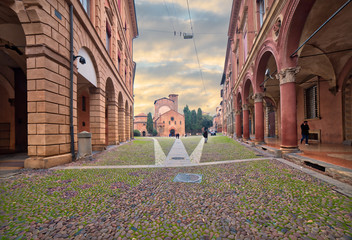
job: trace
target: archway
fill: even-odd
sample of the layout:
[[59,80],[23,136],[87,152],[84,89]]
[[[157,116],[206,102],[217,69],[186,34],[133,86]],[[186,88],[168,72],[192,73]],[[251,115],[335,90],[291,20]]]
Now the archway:
[[238,138],[242,138],[243,127],[242,122],[243,117],[242,110],[242,100],[241,93],[238,92],[236,98],[236,103],[235,110],[236,108],[235,114],[236,118],[235,122],[236,128],[236,137]]
[[114,87],[111,79],[109,78],[108,78],[106,83],[105,98],[105,139],[106,145],[116,144],[116,134],[117,110]]
[[175,129],[170,129],[170,136],[174,137],[175,135]]
[[144,130],[142,133],[143,138],[144,137],[146,136],[146,132]]
[[124,106],[124,102],[121,91],[120,93],[119,91],[118,100],[118,136],[119,142],[124,142],[125,140],[125,126],[124,128],[125,121],[125,117],[124,110],[125,112]]
[[243,138],[246,139],[250,139],[250,134],[252,134],[252,126],[254,114],[253,113],[254,108],[253,93],[253,89],[252,84],[250,79],[246,79],[243,90],[243,98],[242,102],[243,102],[242,108],[243,118]]
[[[0,4],[0,12],[1,16],[0,25],[0,106],[0,153],[28,152],[28,125],[27,121],[28,117],[27,100],[27,79],[26,75],[27,69],[25,51],[26,41],[24,32],[16,13],[6,6]],[[32,111],[35,109],[29,109]]]
[[253,98],[254,102],[255,114],[255,137],[257,142],[264,142],[264,137],[275,136],[275,137],[280,134],[280,109],[275,106],[280,106],[280,82],[278,78],[278,68],[276,59],[274,55],[277,52],[274,50],[274,46],[264,46],[258,58],[257,70],[256,74],[255,91]]

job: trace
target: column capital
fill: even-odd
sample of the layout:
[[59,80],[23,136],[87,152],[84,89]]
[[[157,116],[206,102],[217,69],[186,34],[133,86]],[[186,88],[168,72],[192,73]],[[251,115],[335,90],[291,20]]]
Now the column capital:
[[248,105],[249,104],[243,104],[242,106],[242,110],[245,111],[245,110],[249,110]]
[[264,94],[260,92],[256,93],[255,93],[252,98],[253,98],[255,103],[258,102],[263,102],[263,98]]
[[235,113],[235,115],[240,115],[241,114],[241,110],[236,110]]
[[295,75],[300,71],[301,67],[300,66],[296,66],[298,67],[295,67],[283,69],[275,76],[279,79],[280,82],[280,85],[287,83],[295,82]]

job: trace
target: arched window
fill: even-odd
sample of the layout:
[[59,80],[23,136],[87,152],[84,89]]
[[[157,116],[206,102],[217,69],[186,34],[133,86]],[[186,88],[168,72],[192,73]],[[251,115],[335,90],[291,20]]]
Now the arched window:
[[171,121],[174,121],[174,117],[171,117]]
[[265,0],[257,0],[258,4],[259,12],[259,18],[260,28],[262,25],[264,20],[265,10]]

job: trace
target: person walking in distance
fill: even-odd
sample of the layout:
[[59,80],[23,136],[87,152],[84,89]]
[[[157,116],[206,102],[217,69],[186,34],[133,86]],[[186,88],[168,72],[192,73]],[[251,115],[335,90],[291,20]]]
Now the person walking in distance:
[[206,127],[203,134],[203,136],[205,139],[205,143],[207,143],[208,137],[208,132]]
[[300,141],[301,145],[302,143],[305,138],[305,145],[308,145],[309,130],[309,126],[307,121],[304,121],[301,125],[301,131],[302,137]]

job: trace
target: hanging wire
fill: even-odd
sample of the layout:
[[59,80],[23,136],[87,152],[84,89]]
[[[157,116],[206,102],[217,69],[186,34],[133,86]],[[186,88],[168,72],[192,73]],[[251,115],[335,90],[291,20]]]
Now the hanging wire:
[[187,5],[189,17],[191,30],[193,37],[194,38],[192,38],[195,50],[197,60],[199,68],[200,74],[201,77],[204,90],[205,95],[206,94],[206,90],[204,82],[203,75],[201,67],[199,58],[197,49],[195,39],[194,37],[194,33],[192,23],[191,15],[189,6],[189,2],[190,1],[186,0],[187,1]]
[[170,20],[174,33],[175,36],[176,34],[176,33],[172,18],[170,14],[169,10],[165,1],[166,0],[163,0],[163,1],[165,7]]

